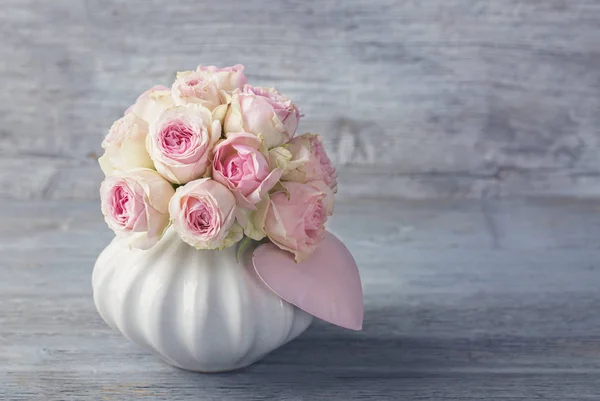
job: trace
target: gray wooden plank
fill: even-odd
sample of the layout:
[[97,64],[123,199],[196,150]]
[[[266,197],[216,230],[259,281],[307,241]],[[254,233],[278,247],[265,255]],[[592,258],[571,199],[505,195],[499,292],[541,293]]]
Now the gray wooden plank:
[[350,399],[521,400],[525,399],[564,400],[597,399],[600,388],[600,296],[598,292],[600,249],[600,216],[596,202],[565,199],[523,199],[507,201],[362,201],[340,202],[329,228],[342,238],[357,259],[363,280],[366,313],[364,331],[354,333],[317,321],[304,335],[249,368],[231,374],[201,375],[172,368],[110,330],[102,321],[92,305],[90,276],[95,257],[112,236],[102,221],[97,202],[0,202],[0,398],[9,400],[144,399],[152,400],[239,399]]
[[[92,156],[100,152],[100,140],[110,125],[143,90],[156,83],[169,84],[177,69],[193,68],[198,64],[245,64],[252,83],[275,86],[296,100],[306,115],[300,129],[322,132],[351,194],[381,190],[380,181],[393,183],[384,187],[386,195],[421,196],[480,196],[492,190],[510,194],[533,193],[599,194],[600,163],[596,155],[600,149],[600,45],[600,3],[592,0],[502,1],[436,0],[414,1],[385,0],[244,2],[225,0],[214,4],[187,0],[86,0],[3,0],[0,16],[0,74],[4,86],[0,94],[0,196],[14,198],[96,198],[99,173]],[[15,177],[27,185],[14,185]]]

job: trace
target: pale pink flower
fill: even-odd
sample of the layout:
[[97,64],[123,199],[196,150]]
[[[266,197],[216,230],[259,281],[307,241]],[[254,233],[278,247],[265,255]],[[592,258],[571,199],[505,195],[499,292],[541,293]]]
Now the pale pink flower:
[[247,85],[233,92],[230,106],[224,121],[224,130],[226,135],[231,132],[248,132],[262,137],[269,149],[289,141],[293,136],[297,128],[300,115],[297,107],[290,99],[271,88],[263,88]]
[[134,248],[147,249],[156,244],[169,224],[168,204],[175,191],[170,183],[152,169],[136,169],[124,172],[120,171],[105,178],[100,187],[102,212],[108,225],[123,242]]
[[177,73],[177,78],[172,87],[172,95],[175,102],[178,105],[190,103],[197,103],[202,105],[212,111],[221,104],[218,87],[214,81],[207,77],[202,73],[194,71],[186,71]]
[[161,114],[158,119],[150,128],[150,133],[147,140],[147,148],[157,170],[161,174],[170,181],[177,184],[182,184],[204,176],[209,173],[210,157],[213,148],[221,134],[221,123],[217,120],[213,121],[211,113],[208,109],[198,104],[188,104],[170,108]]
[[326,152],[322,143],[322,139],[320,135],[306,133],[293,139],[286,145],[286,149],[292,154],[292,159],[289,163],[286,171],[281,180],[300,182],[323,181],[335,192],[337,192],[337,174]]
[[206,78],[212,80],[216,85],[219,90],[230,92],[238,88],[241,88],[248,82],[243,72],[244,70],[244,66],[238,63],[237,65],[220,68],[213,66],[198,66],[196,71]]
[[325,230],[324,225],[328,217],[333,211],[333,194],[330,188],[324,183],[317,181],[305,184],[292,182],[286,182],[282,184],[285,190],[277,192],[272,194],[264,216],[264,231],[270,240],[280,248],[293,253],[298,262],[309,256],[324,237]]
[[225,186],[209,178],[204,178],[189,182],[185,185],[178,188],[169,205],[170,217],[174,227],[183,241],[198,249],[223,249],[232,245],[240,240],[243,235],[242,228],[235,222],[236,208],[236,201],[232,192]]
[[263,152],[262,141],[253,134],[243,133],[230,133],[228,137],[216,145],[213,151],[213,158],[212,167],[213,179],[227,186],[235,195],[239,206],[246,208],[254,209],[254,205],[267,196],[268,192],[279,180],[284,170],[276,165],[270,165],[268,155]]

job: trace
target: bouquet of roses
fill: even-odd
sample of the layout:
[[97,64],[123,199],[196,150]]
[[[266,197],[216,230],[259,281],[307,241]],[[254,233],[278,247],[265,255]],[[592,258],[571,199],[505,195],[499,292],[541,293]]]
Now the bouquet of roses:
[[155,245],[171,225],[183,241],[198,249],[224,249],[242,241],[267,239],[280,248],[293,253],[297,263],[309,256],[325,235],[324,225],[334,206],[334,194],[337,190],[336,173],[325,151],[319,135],[308,133],[294,137],[300,117],[298,107],[288,98],[274,89],[248,85],[242,64],[231,67],[200,66],[194,71],[179,72],[171,88],[157,85],[143,93],[112,126],[102,144],[105,152],[98,161],[106,177],[101,186],[101,203],[106,222],[116,235],[132,248],[147,249]]

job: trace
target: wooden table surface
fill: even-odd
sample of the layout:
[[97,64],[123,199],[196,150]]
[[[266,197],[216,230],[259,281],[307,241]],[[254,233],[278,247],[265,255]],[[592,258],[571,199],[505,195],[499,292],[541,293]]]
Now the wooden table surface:
[[0,202],[0,400],[113,400],[134,399],[161,400],[367,399],[438,400],[596,400],[600,398],[600,211],[599,203],[562,199],[532,200],[500,201],[388,201],[358,200],[339,204],[330,229],[345,241],[359,263],[363,280],[366,314],[363,332],[351,332],[317,321],[305,334],[247,369],[235,373],[206,375],[187,372],[169,366],[112,331],[97,314],[92,299],[90,278],[95,257],[112,237],[101,218],[97,202]]

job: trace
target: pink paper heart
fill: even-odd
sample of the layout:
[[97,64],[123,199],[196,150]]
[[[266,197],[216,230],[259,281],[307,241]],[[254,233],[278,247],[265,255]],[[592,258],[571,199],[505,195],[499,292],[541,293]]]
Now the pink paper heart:
[[362,290],[360,278],[356,263],[348,250],[341,241],[327,231],[325,238],[313,253],[304,261],[296,263],[291,253],[280,249],[272,243],[262,244],[254,251],[253,258],[254,269],[265,284],[274,292],[283,299],[312,315],[335,325],[354,330],[361,330],[364,311]]

